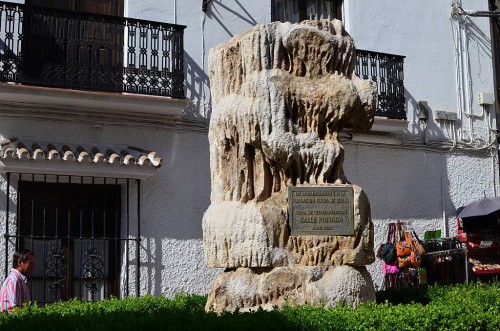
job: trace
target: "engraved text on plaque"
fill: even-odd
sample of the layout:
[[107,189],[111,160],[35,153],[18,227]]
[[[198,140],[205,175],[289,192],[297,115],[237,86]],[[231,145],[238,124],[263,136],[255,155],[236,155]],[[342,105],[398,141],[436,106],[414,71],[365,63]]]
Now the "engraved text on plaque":
[[354,235],[354,195],[352,186],[344,185],[346,186],[315,186],[293,187],[288,187],[289,224],[291,228],[291,235],[340,235],[345,236]]

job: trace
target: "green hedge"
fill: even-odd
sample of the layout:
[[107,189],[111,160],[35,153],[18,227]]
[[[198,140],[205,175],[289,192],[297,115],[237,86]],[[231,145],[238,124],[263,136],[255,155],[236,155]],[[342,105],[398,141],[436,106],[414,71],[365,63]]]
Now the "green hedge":
[[198,296],[178,296],[173,299],[149,296],[119,300],[115,299],[102,302],[86,303],[75,301],[56,303],[41,308],[31,307],[24,308],[12,314],[0,314],[0,330],[184,330],[373,330],[500,330],[500,283],[465,285],[439,286],[401,291],[387,291],[377,293],[377,303],[367,303],[356,309],[341,307],[330,309],[308,306],[288,307],[270,312],[259,311],[252,313],[225,313],[219,316],[213,313],[204,313],[206,297]]

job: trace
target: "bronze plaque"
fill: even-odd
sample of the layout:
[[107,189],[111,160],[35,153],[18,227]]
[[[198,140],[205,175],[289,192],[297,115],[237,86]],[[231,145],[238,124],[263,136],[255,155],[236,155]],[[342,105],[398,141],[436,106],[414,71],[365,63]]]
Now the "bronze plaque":
[[347,236],[354,235],[354,194],[352,186],[344,185],[342,186],[315,186],[293,187],[288,187],[288,197],[289,223],[292,236],[303,235],[309,235],[336,236],[334,235]]

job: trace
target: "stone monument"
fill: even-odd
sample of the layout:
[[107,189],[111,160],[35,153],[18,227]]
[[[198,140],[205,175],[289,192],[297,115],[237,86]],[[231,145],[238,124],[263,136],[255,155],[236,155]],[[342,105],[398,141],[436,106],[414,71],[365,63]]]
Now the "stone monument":
[[343,171],[343,148],[339,141],[339,133],[344,127],[365,132],[371,128],[377,101],[376,84],[368,80],[362,80],[354,74],[356,59],[354,43],[339,20],[321,20],[295,24],[278,22],[258,26],[210,50],[209,67],[213,111],[209,128],[211,180],[211,204],[203,217],[203,234],[205,261],[210,268],[226,268],[215,280],[210,291],[206,309],[220,311],[267,309],[283,305],[286,300],[291,304],[319,304],[330,307],[340,302],[355,306],[364,301],[375,299],[373,283],[365,265],[374,262],[373,241],[373,228],[367,196],[361,188],[348,182]]

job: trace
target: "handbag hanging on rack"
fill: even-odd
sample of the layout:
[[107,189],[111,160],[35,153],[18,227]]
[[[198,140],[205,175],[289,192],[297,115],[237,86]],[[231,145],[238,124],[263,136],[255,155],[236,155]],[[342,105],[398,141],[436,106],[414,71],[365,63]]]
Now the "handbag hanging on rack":
[[389,263],[390,263],[396,260],[397,254],[396,256],[395,237],[396,226],[393,222],[388,225],[388,232],[387,239],[386,243],[382,246],[380,253],[381,258],[384,262]]
[[421,263],[422,263],[422,259],[420,255],[417,255],[415,251],[412,251],[412,252],[409,257],[410,257],[410,261],[412,266],[416,267],[420,267]]
[[415,231],[412,231],[413,237],[412,244],[413,242],[413,248],[416,254],[420,256],[423,256],[425,253],[425,249],[420,240],[416,234]]
[[417,251],[415,246],[415,242],[414,239],[409,231],[404,231],[404,235],[406,243],[410,243],[411,252],[409,256],[410,260],[412,266],[418,267],[420,266],[422,261],[421,256]]
[[382,264],[382,271],[384,275],[393,275],[398,274],[399,270],[397,261],[387,262],[383,261]]
[[412,251],[411,252],[411,248],[410,244],[406,241],[404,233],[404,229],[401,223],[398,220],[397,225],[397,239],[396,248],[397,256],[400,257],[405,257],[410,255]]
[[411,257],[411,255],[407,255],[409,256],[399,257],[397,258],[398,262],[398,266],[399,268],[410,267],[412,266]]

